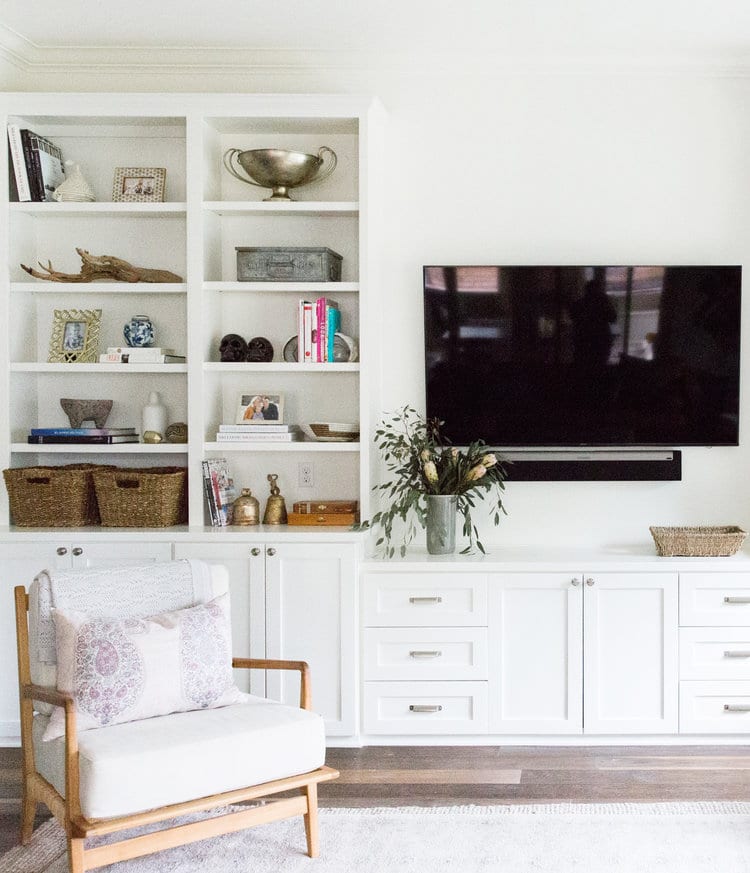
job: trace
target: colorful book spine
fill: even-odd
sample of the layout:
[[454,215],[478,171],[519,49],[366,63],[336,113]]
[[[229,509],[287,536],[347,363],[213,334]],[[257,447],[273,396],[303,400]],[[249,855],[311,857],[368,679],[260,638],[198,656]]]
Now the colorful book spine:
[[308,301],[304,301],[303,310],[303,357],[300,357],[300,360],[305,363],[312,363],[312,341],[313,319],[313,311],[312,303]]
[[297,425],[281,424],[257,424],[248,423],[244,424],[221,424],[218,432],[227,433],[285,433],[297,430]]
[[82,428],[30,428],[30,435],[37,436],[100,436],[123,435],[136,435],[135,427],[113,428]]
[[316,300],[316,355],[315,362],[320,363],[325,362],[325,350],[326,346],[325,335],[325,317],[326,297],[321,297]]
[[139,436],[135,434],[129,435],[100,435],[78,436],[42,435],[29,435],[26,441],[30,444],[105,444],[128,443],[139,443]]
[[42,193],[43,189],[41,177],[41,167],[38,158],[38,153],[36,157],[32,145],[32,140],[33,132],[27,129],[21,129],[21,137],[23,146],[24,158],[28,174],[31,199],[34,202],[40,202],[45,199]]
[[216,442],[242,443],[243,442],[287,442],[300,440],[300,434],[288,432],[286,433],[279,432],[267,433],[247,433],[249,434],[236,433],[216,432]]
[[341,321],[340,312],[337,305],[334,301],[328,300],[326,311],[326,361],[331,363],[335,361],[334,350],[334,341],[336,332],[340,331]]
[[218,520],[214,498],[210,469],[208,461],[202,461],[203,479],[203,485],[210,521],[212,526],[218,526]]

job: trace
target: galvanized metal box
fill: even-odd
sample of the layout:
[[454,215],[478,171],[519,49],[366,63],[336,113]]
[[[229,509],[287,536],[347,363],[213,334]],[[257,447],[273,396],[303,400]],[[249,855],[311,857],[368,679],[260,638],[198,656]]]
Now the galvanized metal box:
[[308,282],[341,281],[342,256],[326,247],[236,247],[237,257],[237,281],[301,281]]

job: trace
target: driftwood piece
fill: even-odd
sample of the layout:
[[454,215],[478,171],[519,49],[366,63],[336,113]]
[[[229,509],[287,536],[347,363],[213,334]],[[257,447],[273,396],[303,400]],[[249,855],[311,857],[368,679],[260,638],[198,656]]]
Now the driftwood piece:
[[108,255],[95,256],[80,248],[75,248],[83,263],[79,274],[62,273],[55,270],[50,261],[45,267],[40,261],[39,266],[43,272],[31,267],[21,264],[22,269],[35,278],[56,282],[87,283],[104,280],[111,280],[130,283],[172,283],[184,281],[181,277],[169,271],[137,267],[124,260]]

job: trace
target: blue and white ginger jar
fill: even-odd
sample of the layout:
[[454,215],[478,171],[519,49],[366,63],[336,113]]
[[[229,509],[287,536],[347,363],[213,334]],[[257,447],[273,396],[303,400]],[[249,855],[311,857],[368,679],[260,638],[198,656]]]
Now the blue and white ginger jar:
[[150,346],[154,340],[154,330],[153,325],[149,317],[145,315],[134,315],[129,322],[124,325],[123,333],[128,346],[137,348]]

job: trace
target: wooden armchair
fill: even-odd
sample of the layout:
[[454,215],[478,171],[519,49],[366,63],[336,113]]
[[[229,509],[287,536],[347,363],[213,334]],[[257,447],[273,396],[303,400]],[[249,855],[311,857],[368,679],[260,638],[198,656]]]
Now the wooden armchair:
[[[301,662],[233,658],[233,668],[300,671],[300,709],[258,699],[217,709],[180,713],[77,732],[75,703],[71,696],[32,682],[29,640],[29,594],[20,586],[15,589],[23,764],[21,841],[26,844],[31,838],[38,803],[44,803],[66,830],[70,873],[75,873],[276,820],[303,814],[308,856],[318,855],[317,783],[337,778],[339,772],[323,765],[322,720],[312,712],[308,664]],[[92,848],[85,848],[86,838],[173,819],[178,816],[254,800],[295,789],[301,793],[272,802]],[[65,736],[48,742],[40,742],[46,716],[38,711],[45,703],[64,708]],[[287,737],[288,749],[279,743],[278,737]],[[227,779],[234,780],[234,786],[227,788]]]

